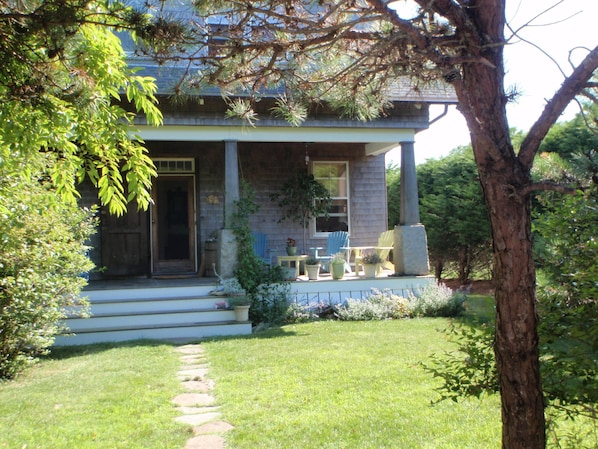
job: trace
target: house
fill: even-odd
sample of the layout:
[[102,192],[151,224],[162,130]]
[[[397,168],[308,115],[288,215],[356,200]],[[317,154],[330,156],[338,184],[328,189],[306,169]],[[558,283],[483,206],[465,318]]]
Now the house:
[[[241,120],[226,117],[227,104],[217,89],[200,91],[195,98],[180,99],[173,96],[174,85],[180,80],[181,68],[174,66],[159,66],[151,61],[137,58],[132,63],[143,69],[140,74],[156,78],[159,89],[157,95],[164,118],[162,127],[147,127],[143,117],[138,117],[138,128],[159,173],[152,188],[153,206],[147,211],[138,211],[134,204],[123,217],[112,216],[105,209],[101,210],[99,231],[91,245],[90,257],[101,270],[91,273],[91,280],[188,278],[215,277],[214,269],[224,277],[230,277],[237,257],[235,241],[230,228],[234,202],[239,199],[240,180],[246,180],[255,190],[260,210],[250,218],[251,230],[267,234],[272,256],[284,254],[287,237],[302,241],[303,229],[299,224],[280,220],[282,212],[271,198],[294,172],[308,170],[329,189],[333,201],[328,218],[318,217],[310,222],[305,252],[314,247],[325,247],[328,233],[338,230],[349,231],[351,246],[374,246],[379,234],[388,229],[385,152],[401,147],[401,223],[395,228],[394,263],[396,276],[424,276],[429,273],[425,232],[419,221],[417,184],[415,176],[414,135],[430,125],[429,104],[452,104],[456,102],[455,93],[442,87],[414,91],[407,83],[397,84],[387,115],[368,122],[340,118],[324,105],[315,105],[302,125],[296,128],[270,114],[275,95],[261,99],[256,105],[257,119],[253,125]],[[82,191],[83,200],[91,204],[96,201],[94,188],[88,187]],[[319,290],[333,288],[310,286],[304,295],[319,294]]]
[[[385,174],[385,153],[397,147],[402,149],[402,177],[400,238],[407,254],[397,265],[397,274],[416,275],[428,274],[425,238],[420,235],[414,155],[414,135],[429,126],[429,105],[433,103],[453,103],[454,99],[450,93],[438,90],[419,95],[397,92],[388,115],[369,122],[341,119],[325,107],[315,108],[299,128],[269,114],[274,99],[262,99],[257,105],[258,119],[253,126],[239,119],[225,118],[227,106],[218,91],[202,92],[198,100],[174,101],[167,81],[174,82],[176,71],[151,65],[148,61],[141,73],[157,78],[160,88],[158,96],[165,121],[161,127],[147,127],[140,117],[139,129],[159,174],[152,188],[153,205],[149,211],[137,211],[134,204],[124,217],[115,217],[102,210],[100,231],[90,257],[104,271],[92,274],[92,279],[168,276],[214,276],[211,263],[216,262],[218,272],[229,276],[236,256],[231,250],[230,217],[234,203],[239,197],[239,180],[244,179],[255,189],[260,210],[250,218],[252,230],[266,234],[273,254],[283,254],[287,238],[291,237],[300,242],[303,231],[301,225],[288,221],[279,222],[283,213],[270,198],[298,170],[327,174],[318,180],[329,187],[333,203],[328,219],[315,219],[310,223],[306,249],[325,245],[328,233],[337,230],[348,230],[352,246],[375,245],[378,235],[388,228]],[[401,257],[400,247],[394,258]],[[87,197],[95,195],[91,188]]]

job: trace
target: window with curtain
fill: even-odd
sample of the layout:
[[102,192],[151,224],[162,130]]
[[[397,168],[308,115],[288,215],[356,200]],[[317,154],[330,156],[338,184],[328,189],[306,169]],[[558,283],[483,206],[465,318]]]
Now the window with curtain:
[[349,231],[350,216],[349,203],[349,190],[348,161],[314,161],[312,164],[312,169],[315,179],[323,185],[328,191],[332,200],[332,204],[328,211],[328,217],[323,216],[319,216],[314,219],[313,224],[315,231],[315,236],[325,236],[327,233],[337,231]]

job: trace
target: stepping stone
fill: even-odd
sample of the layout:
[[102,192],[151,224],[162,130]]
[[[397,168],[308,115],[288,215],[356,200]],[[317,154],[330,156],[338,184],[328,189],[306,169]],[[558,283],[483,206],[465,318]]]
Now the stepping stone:
[[177,377],[182,381],[195,380],[202,380],[208,374],[208,369],[200,368],[201,369],[182,370],[177,373]]
[[212,421],[219,419],[221,417],[221,413],[217,412],[210,412],[212,413],[207,413],[187,415],[182,416],[174,418],[175,421],[193,426],[198,426],[206,423]]
[[180,368],[180,371],[187,371],[201,369],[208,369],[208,365],[204,363],[202,364],[193,364],[185,365]]
[[186,415],[191,415],[195,414],[208,413],[216,412],[220,409],[217,406],[213,407],[197,407],[179,406],[181,407],[176,407],[176,410],[180,412],[181,414]]
[[195,363],[201,363],[206,361],[205,357],[201,355],[184,355],[179,358],[185,363],[190,363],[188,364]]
[[201,435],[219,433],[224,433],[234,428],[232,425],[227,422],[223,421],[213,421],[194,428],[193,431],[195,435]]
[[206,393],[212,390],[214,386],[214,382],[212,382],[207,380],[203,381],[190,380],[182,382],[183,387],[189,391],[192,391]]
[[172,402],[180,406],[206,406],[214,404],[215,400],[213,396],[209,394],[197,393],[185,393],[175,397]]
[[202,435],[189,439],[183,449],[225,449],[225,441],[223,437],[219,435]]
[[175,348],[176,352],[187,355],[199,354],[203,354],[204,353],[204,349],[199,345],[186,345]]

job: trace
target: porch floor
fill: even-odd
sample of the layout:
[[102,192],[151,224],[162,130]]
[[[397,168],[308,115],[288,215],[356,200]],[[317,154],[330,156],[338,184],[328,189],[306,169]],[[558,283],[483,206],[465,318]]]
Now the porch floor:
[[[90,280],[83,291],[89,291],[119,289],[158,288],[166,288],[200,286],[216,286],[220,283],[217,277],[181,276],[175,277],[159,276],[149,278],[145,277],[98,280]],[[339,280],[333,280],[330,273],[321,271],[318,280],[309,280],[307,275],[301,275],[293,281],[291,281],[292,284],[299,283],[342,282],[365,280],[363,274],[359,275],[353,272],[345,273],[343,279]],[[393,279],[400,279],[403,277],[398,277],[390,270],[382,270],[384,271],[375,278],[369,280],[380,280],[388,278]]]

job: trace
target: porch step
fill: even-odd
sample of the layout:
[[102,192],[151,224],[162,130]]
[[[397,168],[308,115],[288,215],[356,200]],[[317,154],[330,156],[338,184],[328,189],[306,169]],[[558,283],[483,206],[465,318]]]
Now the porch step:
[[106,288],[84,291],[90,302],[90,318],[80,317],[80,311],[73,307],[69,312],[69,316],[64,322],[71,334],[57,336],[55,346],[67,346],[106,342],[118,342],[139,339],[147,339],[191,341],[207,337],[251,334],[252,327],[251,322],[236,322],[234,310],[217,308],[217,304],[228,298],[207,295],[210,291],[215,289],[216,285],[191,286],[181,287]]

